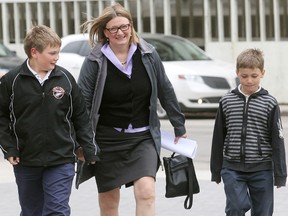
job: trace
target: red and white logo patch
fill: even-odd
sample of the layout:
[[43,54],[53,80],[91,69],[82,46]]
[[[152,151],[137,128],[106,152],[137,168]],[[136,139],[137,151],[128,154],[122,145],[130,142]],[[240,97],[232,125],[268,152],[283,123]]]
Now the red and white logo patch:
[[60,99],[64,96],[65,92],[65,90],[61,87],[57,86],[52,89],[53,95],[56,99]]

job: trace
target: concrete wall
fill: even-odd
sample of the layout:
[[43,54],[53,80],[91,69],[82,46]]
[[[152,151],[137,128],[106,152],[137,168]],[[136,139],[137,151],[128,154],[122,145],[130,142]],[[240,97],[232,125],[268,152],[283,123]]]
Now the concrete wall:
[[239,41],[234,43],[230,42],[212,42],[206,43],[205,49],[211,56],[231,63],[236,64],[236,58],[240,52],[247,48],[257,48],[261,49],[264,53],[266,73],[262,81],[261,85],[268,90],[271,94],[277,98],[278,102],[284,104],[288,104],[288,72],[287,74],[288,66],[288,56],[287,58],[288,42],[283,41],[279,42],[271,41],[259,42],[255,41],[251,42],[241,42]]

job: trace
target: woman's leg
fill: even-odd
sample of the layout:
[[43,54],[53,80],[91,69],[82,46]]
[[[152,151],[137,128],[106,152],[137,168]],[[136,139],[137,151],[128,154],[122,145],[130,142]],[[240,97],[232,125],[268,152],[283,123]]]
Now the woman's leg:
[[112,190],[107,192],[99,193],[99,199],[100,215],[103,216],[117,216],[119,215],[118,211],[120,196],[120,189],[118,188]]
[[155,214],[155,179],[152,177],[142,177],[134,182],[134,193],[136,201],[136,216],[154,216]]

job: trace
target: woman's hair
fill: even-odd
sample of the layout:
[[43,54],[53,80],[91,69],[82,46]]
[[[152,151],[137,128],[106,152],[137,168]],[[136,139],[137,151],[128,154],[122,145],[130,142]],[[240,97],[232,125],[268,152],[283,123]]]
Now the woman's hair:
[[60,47],[61,45],[61,39],[55,31],[54,31],[50,28],[44,25],[35,25],[28,31],[24,40],[24,50],[29,59],[30,57],[31,59],[31,48],[35,48],[38,52],[42,53],[45,48],[49,46],[52,47]]
[[124,17],[128,19],[130,23],[131,29],[131,34],[130,43],[138,43],[139,39],[133,26],[132,16],[131,16],[130,12],[123,7],[123,6],[118,3],[114,4],[105,8],[100,16],[91,20],[87,21],[81,25],[83,32],[89,31],[90,44],[93,48],[97,42],[107,43],[107,39],[104,33],[104,31],[106,28],[106,24],[111,20],[116,17]]
[[252,69],[259,68],[262,72],[264,68],[264,62],[263,53],[261,50],[254,48],[256,49],[247,49],[240,53],[238,57],[237,58],[236,68],[237,72],[240,68],[250,68]]

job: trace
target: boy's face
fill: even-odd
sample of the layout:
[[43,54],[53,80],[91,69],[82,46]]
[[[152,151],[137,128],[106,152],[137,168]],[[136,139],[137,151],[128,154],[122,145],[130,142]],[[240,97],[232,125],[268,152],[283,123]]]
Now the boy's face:
[[250,95],[257,91],[259,87],[261,78],[264,76],[265,72],[265,70],[262,71],[258,68],[253,68],[255,69],[249,68],[239,68],[238,72],[237,70],[236,72],[240,82],[241,86],[241,90],[244,94],[249,95]]
[[45,48],[41,53],[34,48],[31,49],[32,58],[31,61],[33,61],[34,70],[38,72],[47,72],[54,69],[57,62],[59,58],[60,47],[51,47],[49,46]]

